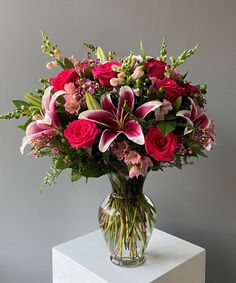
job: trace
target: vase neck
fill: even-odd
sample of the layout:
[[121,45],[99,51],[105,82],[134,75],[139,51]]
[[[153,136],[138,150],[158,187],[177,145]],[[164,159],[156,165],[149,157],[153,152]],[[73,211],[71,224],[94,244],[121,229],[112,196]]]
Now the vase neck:
[[114,197],[121,198],[134,198],[143,195],[143,187],[145,179],[145,177],[141,176],[137,178],[135,177],[131,179],[128,176],[115,173],[109,173],[108,176],[109,179],[112,187],[112,194]]

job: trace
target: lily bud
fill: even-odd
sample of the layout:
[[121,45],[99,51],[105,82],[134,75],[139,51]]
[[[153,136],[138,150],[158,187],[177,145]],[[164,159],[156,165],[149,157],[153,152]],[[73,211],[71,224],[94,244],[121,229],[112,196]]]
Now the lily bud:
[[90,110],[96,110],[101,109],[101,106],[97,99],[88,92],[87,91],[85,96],[86,98],[86,103],[89,111]]

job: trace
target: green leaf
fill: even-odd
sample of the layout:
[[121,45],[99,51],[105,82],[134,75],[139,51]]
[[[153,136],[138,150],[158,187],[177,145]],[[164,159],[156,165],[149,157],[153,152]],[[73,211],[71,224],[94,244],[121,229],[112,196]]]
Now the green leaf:
[[66,57],[64,59],[64,66],[66,69],[73,68],[74,68],[74,66],[70,59]]
[[82,176],[79,172],[78,169],[72,168],[71,173],[71,181],[74,182],[78,181]]
[[35,95],[31,93],[25,93],[24,95],[27,101],[32,105],[38,108],[41,108],[41,97]]
[[182,96],[179,96],[176,100],[174,104],[174,108],[176,112],[180,109],[182,102]]
[[97,47],[96,54],[97,58],[100,59],[101,62],[103,62],[107,61],[107,58],[102,48],[101,47]]
[[144,47],[142,41],[140,41],[140,53],[143,58],[144,61],[146,57],[146,51],[145,53]]
[[157,127],[161,130],[164,136],[166,136],[176,128],[176,121],[161,121],[157,123]]
[[103,175],[104,175],[104,174],[103,170],[102,170],[100,165],[94,160],[93,161],[89,163],[89,164],[85,166],[82,172],[82,174],[83,176],[88,178],[89,177],[99,177]]
[[67,165],[62,158],[58,158],[60,159],[55,160],[55,168],[61,170],[63,170],[68,167]]
[[24,131],[26,131],[27,126],[28,126],[32,121],[31,117],[30,119],[28,119],[26,123],[21,125],[18,125],[17,127]]
[[90,110],[96,110],[101,109],[101,106],[97,99],[92,95],[88,92],[86,92],[86,95],[85,95],[87,107]]
[[14,100],[12,101],[14,105],[18,108],[21,108],[21,106],[25,106],[27,109],[29,107],[29,103],[26,102],[21,100]]

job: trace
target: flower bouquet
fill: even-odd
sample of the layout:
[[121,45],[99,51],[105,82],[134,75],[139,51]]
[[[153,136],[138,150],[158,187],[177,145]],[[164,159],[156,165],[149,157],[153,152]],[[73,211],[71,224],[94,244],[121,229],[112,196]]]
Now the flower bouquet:
[[107,174],[112,185],[112,192],[102,203],[99,209],[99,224],[111,253],[111,259],[116,264],[124,266],[135,266],[144,262],[144,255],[156,218],[154,203],[143,193],[143,184],[149,171],[160,171],[167,167],[176,167],[181,169],[183,165],[191,163],[191,157],[205,156],[204,150],[209,151],[215,142],[214,127],[213,121],[208,118],[205,111],[207,85],[193,85],[186,80],[187,74],[182,75],[177,68],[189,57],[195,53],[197,47],[183,52],[177,58],[169,57],[168,63],[165,39],[161,45],[160,54],[156,57],[147,56],[141,42],[140,47],[140,55],[135,55],[132,51],[127,57],[119,58],[115,52],[105,53],[102,48],[89,44],[85,44],[90,50],[82,60],[78,60],[75,56],[63,57],[57,45],[50,42],[49,37],[42,33],[43,46],[41,51],[55,59],[47,64],[47,69],[63,68],[55,77],[39,79],[42,86],[34,92],[24,93],[25,100],[13,100],[16,110],[0,116],[1,119],[6,119],[26,117],[27,121],[18,127],[26,133],[21,146],[22,154],[27,144],[31,146],[31,153],[36,158],[46,156],[51,157],[52,164],[44,179],[42,187],[53,184],[63,170],[70,169],[72,183],[82,178],[97,177]]

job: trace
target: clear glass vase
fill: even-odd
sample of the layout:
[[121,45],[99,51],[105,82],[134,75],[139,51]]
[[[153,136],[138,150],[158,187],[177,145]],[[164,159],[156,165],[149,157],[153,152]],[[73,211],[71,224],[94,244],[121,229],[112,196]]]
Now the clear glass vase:
[[99,210],[99,221],[100,227],[111,254],[110,258],[113,263],[121,266],[132,267],[140,265],[145,261],[145,257],[144,253],[150,239],[156,220],[156,211],[153,203],[143,192],[143,188],[145,177],[140,176],[140,177],[131,179],[127,176],[116,173],[112,173],[108,175],[112,188],[112,192],[101,204]]

